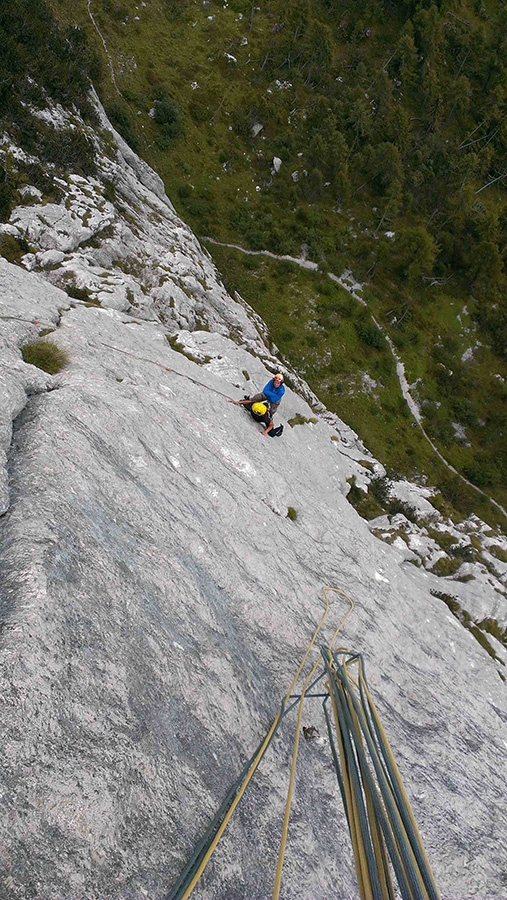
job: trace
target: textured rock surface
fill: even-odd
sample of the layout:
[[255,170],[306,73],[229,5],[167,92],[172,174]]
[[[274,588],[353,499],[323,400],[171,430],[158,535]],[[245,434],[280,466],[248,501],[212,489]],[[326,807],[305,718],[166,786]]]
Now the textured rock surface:
[[[229,298],[209,259],[166,197],[160,179],[116,136],[119,153],[101,158],[99,179],[60,178],[61,204],[43,204],[35,192],[0,230],[31,242],[20,269],[0,260],[0,618],[3,795],[0,834],[0,897],[45,900],[130,900],[163,898],[231,783],[273,719],[322,609],[321,585],[329,583],[350,593],[356,606],[342,639],[347,646],[365,653],[371,686],[408,790],[444,898],[498,900],[507,893],[505,784],[507,697],[495,663],[429,590],[452,590],[467,608],[502,619],[506,609],[501,560],[490,553],[502,538],[486,535],[477,519],[452,532],[458,543],[478,534],[492,561],[466,585],[411,566],[409,560],[438,550],[438,545],[400,514],[375,523],[390,541],[394,528],[399,549],[378,541],[345,499],[352,474],[361,488],[384,471],[345,424],[320,407],[308,387],[291,373],[298,394],[287,390],[279,420],[301,413],[319,422],[286,428],[281,441],[262,437],[250,417],[226,401],[261,387],[279,364],[262,322],[240,299]],[[302,744],[282,898],[358,897],[349,841],[326,740]],[[263,900],[271,894],[294,724],[288,719],[193,896]],[[50,328],[71,364],[52,377],[24,363],[18,348]],[[427,490],[399,484],[396,496],[429,515]],[[102,306],[88,306],[58,289],[71,283]],[[309,704],[303,720],[325,734],[320,709]],[[330,616],[330,632],[344,611],[339,601]],[[286,518],[289,505],[298,510],[295,523]]]
[[[320,613],[323,583],[349,591],[356,605],[342,641],[366,656],[370,682],[406,784],[441,891],[444,897],[489,899],[505,897],[505,748],[507,709],[505,689],[489,656],[428,591],[426,575],[403,562],[402,554],[375,539],[344,498],[349,459],[343,456],[326,421],[286,429],[282,441],[262,437],[252,420],[222,395],[240,397],[246,369],[258,386],[268,374],[260,361],[222,335],[194,335],[195,346],[210,359],[200,366],[170,348],[161,326],[117,311],[83,306],[63,309],[54,340],[69,353],[70,365],[52,380],[23,363],[16,347],[33,334],[32,320],[56,321],[66,295],[5,262],[0,268],[6,305],[1,320],[4,338],[2,422],[16,416],[9,460],[10,507],[0,521],[2,620],[3,823],[1,896],[45,900],[163,898],[221,797],[269,725]],[[284,898],[357,897],[357,891],[344,818],[326,744],[303,744],[283,886]],[[203,898],[269,898],[294,724],[288,721],[194,895]],[[288,391],[282,408],[284,420],[297,412],[312,415],[300,397]],[[325,732],[318,707],[308,706],[303,720]],[[298,509],[297,522],[286,519],[288,505]],[[331,620],[339,620],[344,606],[338,603]]]

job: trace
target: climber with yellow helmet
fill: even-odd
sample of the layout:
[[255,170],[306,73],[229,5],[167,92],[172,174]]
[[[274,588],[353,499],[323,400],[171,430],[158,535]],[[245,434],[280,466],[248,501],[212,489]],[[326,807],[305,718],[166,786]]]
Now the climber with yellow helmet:
[[254,403],[254,398],[246,398],[240,401],[231,400],[230,402],[236,405],[241,405],[246,407],[250,412],[255,421],[261,423],[265,426],[263,431],[261,433],[264,435],[268,435],[273,428],[273,422],[269,403],[264,400],[256,400]]
[[285,392],[285,388],[283,384],[283,375],[277,372],[272,379],[265,386],[262,392],[257,393],[252,397],[237,401],[231,400],[234,405],[242,405],[247,407],[255,420],[264,424],[265,428],[262,432],[263,436],[269,434],[273,428],[273,416],[280,403]]

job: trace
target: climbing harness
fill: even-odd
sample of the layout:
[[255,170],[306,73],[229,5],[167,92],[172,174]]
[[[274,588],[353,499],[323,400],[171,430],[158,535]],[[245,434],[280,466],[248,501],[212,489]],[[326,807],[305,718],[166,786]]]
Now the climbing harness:
[[[298,714],[279,853],[272,898],[279,899],[295,777],[304,702],[305,698],[321,698],[333,760],[352,843],[361,900],[393,900],[398,895],[404,900],[439,900],[439,896],[401,778],[367,685],[362,656],[344,648],[334,649],[336,638],[353,609],[352,599],[338,588],[324,587],[325,609],[278,712],[266,735],[228,792],[169,895],[168,900],[186,900],[192,893],[244,793],[285,717],[298,705]],[[328,614],[330,592],[343,597],[349,602],[349,608],[326,645],[321,648],[321,655],[305,677],[299,694],[293,693]],[[351,676],[349,670],[355,664],[358,668],[357,682]],[[325,692],[315,692],[315,688],[325,678]],[[392,871],[397,879],[398,891],[393,887]],[[325,669],[314,677],[322,661]]]

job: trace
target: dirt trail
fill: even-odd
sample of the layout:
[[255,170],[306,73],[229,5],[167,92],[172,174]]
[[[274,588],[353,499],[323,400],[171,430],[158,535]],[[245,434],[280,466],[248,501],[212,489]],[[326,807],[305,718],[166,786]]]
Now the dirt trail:
[[[371,319],[385,338],[396,364],[396,372],[402,394],[414,419],[414,423],[419,427],[424,437],[446,468],[479,494],[488,500],[507,518],[507,511],[495,500],[457,471],[444,457],[423,428],[419,407],[410,392],[410,387],[406,378],[404,365],[398,354],[391,338],[371,313]],[[309,270],[317,271],[319,268],[318,264],[302,257],[295,257],[288,255],[280,255],[264,250],[254,251],[246,249],[236,244],[220,242],[209,237],[201,237],[201,241],[236,250],[244,254],[264,256],[281,261],[287,261]],[[347,269],[340,277],[330,272],[326,273],[331,280],[337,283],[366,308],[368,306],[358,292],[363,287],[354,280],[351,271]]]

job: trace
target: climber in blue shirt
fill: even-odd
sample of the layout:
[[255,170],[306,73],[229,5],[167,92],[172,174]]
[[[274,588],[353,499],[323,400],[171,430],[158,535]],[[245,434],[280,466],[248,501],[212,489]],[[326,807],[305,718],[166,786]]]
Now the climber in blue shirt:
[[271,418],[277,409],[285,392],[285,388],[283,383],[284,379],[282,373],[276,373],[272,379],[266,384],[262,391],[247,399],[239,401],[230,401],[236,405],[250,405],[257,402],[268,402],[270,407]]
[[267,383],[263,389],[262,394],[263,399],[269,400],[270,406],[272,416],[278,407],[285,392],[285,388],[283,382],[283,375],[280,373],[276,373],[272,379]]

